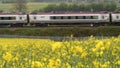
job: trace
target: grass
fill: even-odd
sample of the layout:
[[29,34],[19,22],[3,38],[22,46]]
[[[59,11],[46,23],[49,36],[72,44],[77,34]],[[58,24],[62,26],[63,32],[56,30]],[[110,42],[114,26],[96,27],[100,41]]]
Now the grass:
[[28,12],[31,12],[35,10],[42,9],[45,7],[49,4],[51,3],[38,3],[34,2],[32,3],[28,3],[27,7],[28,5]]
[[1,10],[6,13],[8,12],[12,12],[10,11],[12,8],[12,4],[0,4],[0,10]]
[[[49,4],[60,4],[58,3],[53,3],[41,2],[43,3],[39,2],[31,2],[33,3],[28,3],[27,5],[28,11],[29,13],[35,10],[43,9],[45,7]],[[0,10],[1,10],[5,13],[9,13],[13,11],[14,9],[13,10],[14,5],[11,3],[7,3],[5,4],[0,4]]]
[[[51,3],[40,3],[32,2],[34,3],[29,3],[27,4],[28,10],[28,12],[33,12],[31,11],[36,10],[41,9],[45,7],[49,4]],[[4,13],[8,13],[13,11],[13,4],[9,3],[5,4],[0,4],[0,10],[3,10]]]

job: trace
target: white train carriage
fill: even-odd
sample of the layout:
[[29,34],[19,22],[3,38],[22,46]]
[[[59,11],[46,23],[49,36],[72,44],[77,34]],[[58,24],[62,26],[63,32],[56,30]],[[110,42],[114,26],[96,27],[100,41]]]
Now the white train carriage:
[[113,23],[120,22],[120,13],[111,13],[111,22]]
[[27,15],[21,14],[0,14],[0,24],[3,25],[22,25],[27,23]]
[[49,24],[54,23],[52,24],[62,23],[60,24],[65,23],[74,23],[72,24],[77,23],[90,23],[88,24],[93,23],[91,24],[96,23],[104,23],[109,22],[109,13],[67,13],[63,14],[31,14],[29,15],[30,23],[35,24]]

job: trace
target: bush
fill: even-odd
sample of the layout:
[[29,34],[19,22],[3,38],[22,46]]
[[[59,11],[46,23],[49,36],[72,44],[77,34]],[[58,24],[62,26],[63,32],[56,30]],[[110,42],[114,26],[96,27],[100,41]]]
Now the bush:
[[113,26],[115,27],[109,26],[105,26],[103,27],[56,27],[42,28],[21,28],[11,29],[13,28],[9,29],[5,28],[6,29],[0,29],[0,34],[15,35],[19,35],[34,36],[68,36],[72,35],[78,37],[89,36],[93,35],[94,36],[118,36],[120,33],[120,27],[118,26]]
[[[107,11],[115,11],[117,9],[117,5],[115,3],[111,4],[112,3],[108,4],[110,3],[96,3],[86,4],[82,4],[76,3],[78,4],[74,3],[76,4],[72,3],[72,4],[65,3],[62,3],[58,4],[50,4],[42,10],[45,12],[68,12],[66,11],[73,12],[78,12],[82,11],[87,12],[93,11],[94,12]],[[40,12],[41,12],[41,11],[40,10]]]

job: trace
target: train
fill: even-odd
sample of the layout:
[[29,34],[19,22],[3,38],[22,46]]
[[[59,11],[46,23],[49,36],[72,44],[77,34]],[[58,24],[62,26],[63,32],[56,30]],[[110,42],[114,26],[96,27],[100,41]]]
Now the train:
[[114,13],[98,12],[92,13],[94,12],[78,12],[76,13],[47,13],[31,14],[0,14],[0,27],[3,26],[17,27],[30,26],[40,27],[54,25],[59,25],[57,26],[62,25],[81,25],[85,24],[83,25],[89,24],[91,26],[97,26],[104,25],[108,24],[107,25],[111,24],[112,25],[117,25],[115,24],[119,25],[120,21],[120,13]]

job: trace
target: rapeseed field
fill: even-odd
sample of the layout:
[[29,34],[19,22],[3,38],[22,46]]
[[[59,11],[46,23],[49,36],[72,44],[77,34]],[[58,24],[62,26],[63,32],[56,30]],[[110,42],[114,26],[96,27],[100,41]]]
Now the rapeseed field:
[[115,38],[113,37],[105,39],[96,39],[93,37],[92,37],[87,40],[71,40],[71,39],[67,41],[57,41],[40,39],[36,39],[14,38],[13,39],[9,38],[0,38],[0,68],[120,68],[120,37]]

